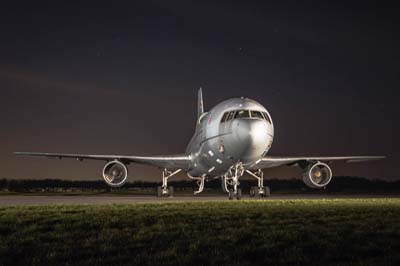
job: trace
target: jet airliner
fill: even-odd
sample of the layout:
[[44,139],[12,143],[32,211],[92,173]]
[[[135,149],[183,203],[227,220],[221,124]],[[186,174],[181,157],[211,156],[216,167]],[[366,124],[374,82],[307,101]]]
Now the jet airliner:
[[306,157],[272,156],[268,155],[274,138],[274,125],[270,114],[264,106],[253,100],[246,98],[235,98],[226,100],[218,104],[207,112],[204,111],[201,87],[198,92],[198,110],[196,126],[194,134],[183,154],[156,156],[95,155],[83,154],[20,152],[15,152],[16,155],[23,156],[51,158],[74,158],[80,161],[88,159],[106,161],[102,173],[104,181],[111,187],[120,187],[127,181],[128,175],[127,164],[134,163],[151,165],[162,169],[162,185],[157,188],[157,197],[173,196],[173,187],[168,186],[168,179],[184,170],[189,178],[197,181],[198,188],[194,193],[195,195],[203,191],[205,180],[220,178],[223,191],[229,195],[229,199],[240,199],[242,195],[239,180],[246,172],[257,180],[257,186],[252,187],[250,191],[250,197],[265,197],[270,195],[270,188],[264,185],[263,169],[286,165],[300,167],[303,171],[302,180],[309,187],[318,189],[326,187],[332,179],[332,171],[329,164],[334,161],[357,162],[376,160],[386,158],[382,156],[356,156]]

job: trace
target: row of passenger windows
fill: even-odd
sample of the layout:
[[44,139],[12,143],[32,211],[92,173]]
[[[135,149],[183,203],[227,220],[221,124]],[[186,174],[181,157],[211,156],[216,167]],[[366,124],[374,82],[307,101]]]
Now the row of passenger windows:
[[258,111],[242,110],[234,110],[236,111],[225,112],[221,120],[221,123],[229,121],[233,119],[240,118],[257,118],[261,119],[266,120],[270,123],[271,123],[269,116],[267,113]]

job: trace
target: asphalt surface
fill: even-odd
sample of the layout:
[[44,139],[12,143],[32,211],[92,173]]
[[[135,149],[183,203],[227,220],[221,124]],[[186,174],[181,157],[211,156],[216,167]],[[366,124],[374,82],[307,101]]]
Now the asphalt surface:
[[[0,206],[27,205],[38,205],[61,204],[119,204],[142,203],[153,203],[174,202],[215,201],[221,201],[229,199],[225,196],[176,196],[173,198],[158,198],[154,196],[79,196],[75,195],[67,196],[41,196],[37,195],[33,196],[27,195],[0,195]],[[400,195],[324,195],[303,195],[273,195],[270,197],[263,199],[267,200],[298,199],[324,199],[347,198],[398,198]],[[248,196],[243,196],[243,200],[250,199]],[[251,199],[253,200],[261,200],[259,199]]]

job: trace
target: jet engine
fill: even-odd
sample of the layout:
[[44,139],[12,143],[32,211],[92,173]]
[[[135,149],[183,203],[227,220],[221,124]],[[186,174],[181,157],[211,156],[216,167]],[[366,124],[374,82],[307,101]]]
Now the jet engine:
[[109,186],[114,187],[119,187],[123,185],[126,182],[128,174],[128,169],[122,162],[114,160],[116,161],[111,161],[105,164],[104,168],[103,169],[103,177],[105,181]]
[[322,188],[329,184],[331,180],[332,176],[332,172],[330,168],[327,164],[321,162],[317,162],[309,165],[306,171],[303,175],[303,181],[308,187],[313,188]]

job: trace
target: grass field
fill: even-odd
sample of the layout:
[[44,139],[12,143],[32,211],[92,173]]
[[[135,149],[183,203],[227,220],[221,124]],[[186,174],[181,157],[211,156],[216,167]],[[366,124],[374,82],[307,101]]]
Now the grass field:
[[118,205],[46,206],[0,207],[0,265],[125,265],[129,264],[144,265],[400,265],[400,199],[342,199],[338,200],[295,200],[203,202]]

